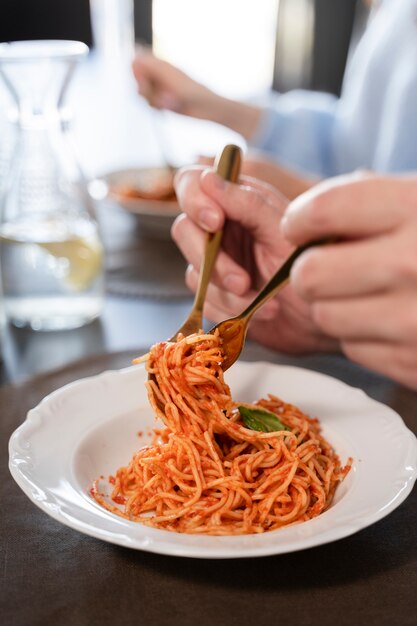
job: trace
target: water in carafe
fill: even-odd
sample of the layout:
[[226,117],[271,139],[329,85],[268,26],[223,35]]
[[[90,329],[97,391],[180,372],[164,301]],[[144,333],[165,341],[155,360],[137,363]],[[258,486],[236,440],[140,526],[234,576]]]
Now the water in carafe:
[[103,252],[92,201],[71,144],[69,112],[63,107],[64,96],[76,64],[87,52],[87,47],[79,42],[54,41],[20,42],[0,45],[0,73],[15,101],[17,130],[14,153],[1,198],[2,218],[0,228],[0,259],[6,317],[17,326],[28,326],[37,330],[69,329],[83,325],[98,316],[102,308],[103,292]]

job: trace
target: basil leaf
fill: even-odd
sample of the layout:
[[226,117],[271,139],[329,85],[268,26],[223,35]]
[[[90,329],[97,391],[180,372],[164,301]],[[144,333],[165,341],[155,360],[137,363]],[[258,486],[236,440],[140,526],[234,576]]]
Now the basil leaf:
[[247,428],[258,431],[265,432],[272,432],[284,430],[291,430],[286,426],[284,425],[274,413],[261,409],[254,409],[243,406],[239,406],[238,408],[244,424]]

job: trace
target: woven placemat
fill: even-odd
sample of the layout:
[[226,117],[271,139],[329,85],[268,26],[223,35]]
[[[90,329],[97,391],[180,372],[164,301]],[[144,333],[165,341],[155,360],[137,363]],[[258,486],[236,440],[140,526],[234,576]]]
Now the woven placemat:
[[186,265],[184,260],[173,243],[169,241],[156,241],[138,236],[133,248],[127,247],[117,250],[109,251],[106,256],[106,284],[107,292],[113,295],[159,299],[185,299],[190,298],[190,290],[186,287],[184,278]]
[[128,297],[137,297],[157,299],[189,299],[191,294],[185,283],[186,263],[180,252],[169,236],[169,226],[154,233],[137,215],[130,214],[114,203],[107,202],[102,204],[99,210],[100,227],[105,249],[106,277],[106,289],[109,294]]

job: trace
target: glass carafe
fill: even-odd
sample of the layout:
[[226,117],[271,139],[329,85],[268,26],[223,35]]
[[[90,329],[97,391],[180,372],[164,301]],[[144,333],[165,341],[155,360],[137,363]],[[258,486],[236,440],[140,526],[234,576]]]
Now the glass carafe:
[[71,143],[69,113],[63,105],[66,91],[76,64],[89,50],[83,43],[69,41],[27,41],[0,45],[0,74],[16,104],[16,139],[14,152],[0,200],[1,215],[0,236],[0,260],[6,317],[18,327],[28,326],[36,330],[58,330],[79,327],[98,316],[102,306],[103,284],[103,252],[91,198]]

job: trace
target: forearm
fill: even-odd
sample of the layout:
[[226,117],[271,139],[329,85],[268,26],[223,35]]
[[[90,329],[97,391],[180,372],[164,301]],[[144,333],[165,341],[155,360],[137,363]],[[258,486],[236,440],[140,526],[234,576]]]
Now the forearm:
[[246,103],[237,101],[219,96],[212,92],[207,94],[205,103],[198,116],[223,125],[238,133],[248,140],[255,132],[258,126],[262,111],[259,107],[253,106]]

